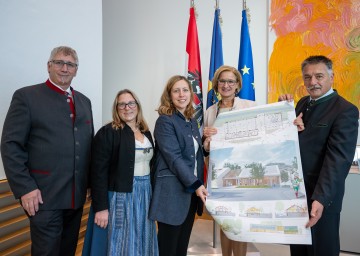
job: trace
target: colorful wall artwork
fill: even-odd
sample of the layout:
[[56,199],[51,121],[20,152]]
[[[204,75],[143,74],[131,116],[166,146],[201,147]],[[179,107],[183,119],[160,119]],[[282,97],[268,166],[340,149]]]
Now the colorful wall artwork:
[[300,66],[302,61],[307,57],[311,55],[325,55],[333,60],[334,78],[334,88],[345,98],[360,108],[360,0],[272,0],[270,5],[269,28],[270,30],[269,35],[274,37],[274,40],[269,40],[269,51],[270,55],[269,66],[268,103],[276,102],[280,94],[289,93],[294,95],[295,103],[303,96],[307,94],[302,79]]

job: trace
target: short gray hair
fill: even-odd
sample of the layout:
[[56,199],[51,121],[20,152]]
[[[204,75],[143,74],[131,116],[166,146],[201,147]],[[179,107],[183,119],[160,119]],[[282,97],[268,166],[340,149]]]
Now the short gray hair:
[[332,75],[333,73],[333,64],[332,60],[326,57],[327,56],[319,55],[313,55],[315,56],[310,56],[303,61],[301,65],[301,69],[303,73],[304,68],[308,65],[317,64],[321,63],[325,64],[328,70],[329,75]]
[[75,50],[70,47],[66,46],[60,46],[55,48],[54,48],[51,52],[49,59],[49,61],[52,61],[55,56],[60,53],[62,53],[67,56],[68,55],[72,56],[74,58],[75,62],[78,66],[79,63],[78,58],[78,56]]

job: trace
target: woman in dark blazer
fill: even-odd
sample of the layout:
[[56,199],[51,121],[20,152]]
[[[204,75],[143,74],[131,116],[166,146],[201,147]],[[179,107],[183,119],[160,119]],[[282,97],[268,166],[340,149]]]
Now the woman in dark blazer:
[[150,182],[150,167],[153,156],[153,141],[147,125],[143,117],[141,105],[135,94],[126,89],[121,91],[116,95],[113,106],[113,121],[100,129],[95,136],[92,146],[91,174],[92,210],[90,214],[83,252],[83,255],[132,255],[157,256],[158,252],[155,222],[148,219],[148,212],[152,190]]
[[[154,190],[150,208],[150,219],[158,221],[158,233],[159,255],[164,256],[178,255],[176,256],[186,255],[191,232],[196,211],[200,217],[208,193],[203,184],[204,168],[204,154],[197,121],[193,117],[194,113],[193,102],[193,91],[190,83],[184,76],[174,76],[169,79],[161,97],[161,102],[158,112],[160,115],[156,122],[154,133],[156,148],[156,156],[154,166],[152,170],[154,177]],[[207,150],[209,149],[209,142],[208,140],[203,143]]]

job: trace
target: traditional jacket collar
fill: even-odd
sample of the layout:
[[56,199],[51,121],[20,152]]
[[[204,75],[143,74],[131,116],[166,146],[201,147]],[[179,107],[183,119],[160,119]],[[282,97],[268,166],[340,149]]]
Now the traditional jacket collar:
[[[49,78],[46,82],[45,82],[48,87],[53,90],[60,94],[62,94],[67,95],[68,93],[68,92],[63,90],[51,82]],[[71,86],[69,87],[73,96],[74,96],[74,91],[72,87]]]

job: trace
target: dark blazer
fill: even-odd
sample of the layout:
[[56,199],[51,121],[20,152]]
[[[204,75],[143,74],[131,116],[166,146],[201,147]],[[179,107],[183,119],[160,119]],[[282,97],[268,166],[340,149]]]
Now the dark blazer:
[[[95,213],[96,212],[107,209],[109,209],[108,195],[108,191],[123,192],[133,192],[133,184],[135,157],[135,140],[134,133],[128,125],[125,125],[123,129],[114,130],[110,123],[101,128],[94,137],[92,149],[91,170],[91,180],[92,204]],[[146,131],[144,134],[149,140],[154,148],[153,140],[150,132]]]
[[40,189],[44,204],[40,204],[40,210],[81,208],[85,201],[90,164],[91,142],[94,133],[92,112],[90,100],[78,91],[73,91],[76,115],[74,125],[70,116],[71,112],[66,96],[52,89],[45,83],[22,88],[14,93],[9,110],[5,119],[1,141],[1,151],[5,172],[14,195],[18,198],[36,189]]
[[356,106],[355,106],[334,92],[334,93],[319,100],[306,112],[306,106],[309,101],[309,96],[303,98],[297,103],[296,110],[296,115],[303,111],[303,119],[305,126],[305,130],[299,133],[299,141],[304,178],[309,208],[313,200],[317,200],[325,207],[325,211],[339,213],[341,210],[345,187],[345,180],[348,174],[354,156],[357,139],[359,112]]
[[[160,115],[156,122],[154,133],[156,148],[156,156],[153,169],[155,181],[153,195],[150,207],[149,219],[155,220],[172,225],[179,225],[183,223],[189,211],[192,194],[196,189],[202,185],[204,172],[204,158],[201,139],[199,132],[197,123],[194,118],[187,122],[181,113],[178,112],[171,115]],[[198,202],[197,211],[198,215],[202,215],[203,205],[199,197]],[[194,152],[194,145],[193,136],[199,144],[199,152]],[[197,164],[197,176],[194,175],[195,163]]]

